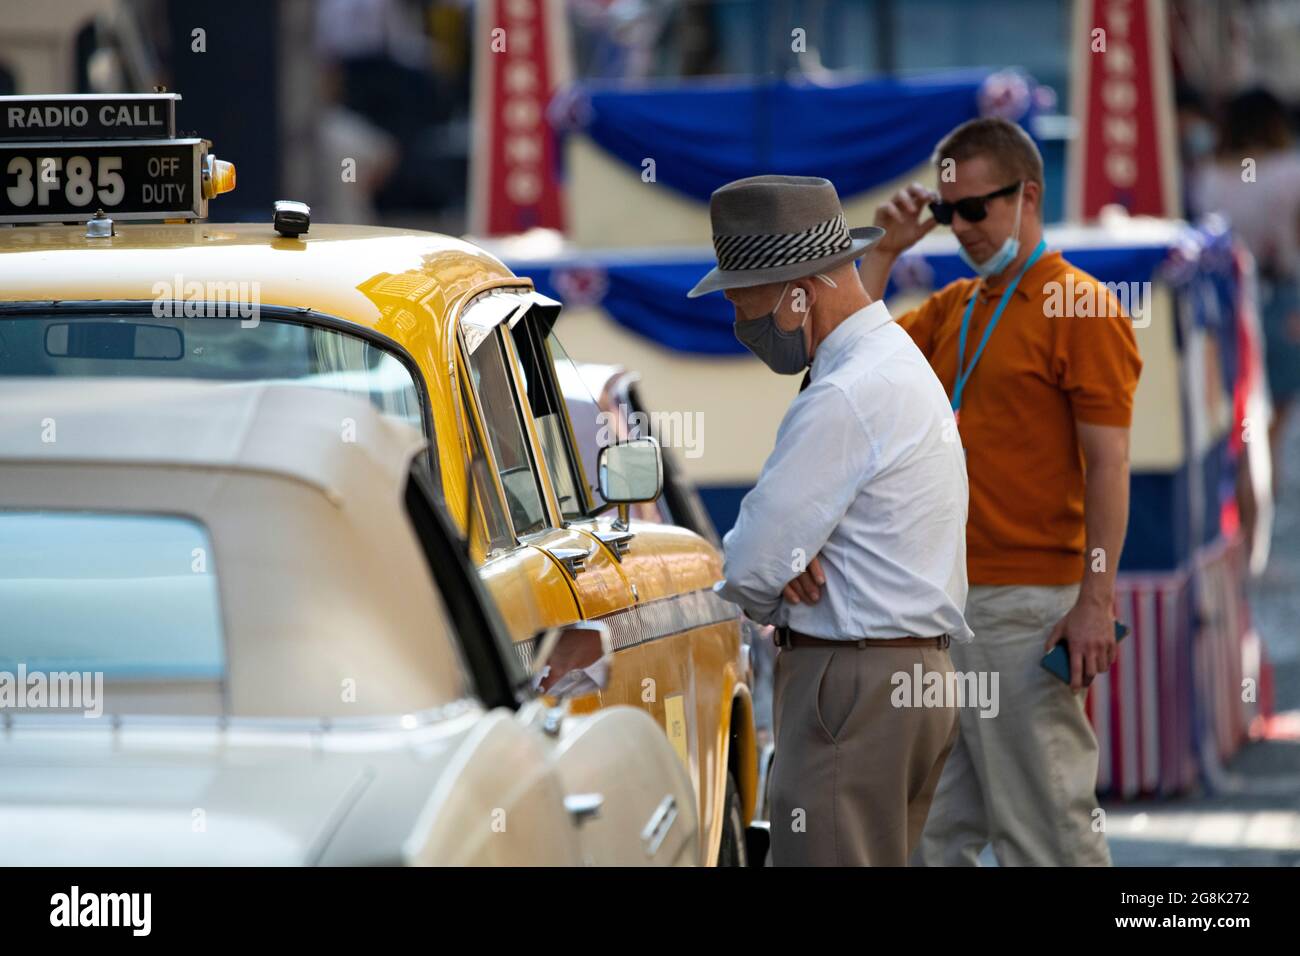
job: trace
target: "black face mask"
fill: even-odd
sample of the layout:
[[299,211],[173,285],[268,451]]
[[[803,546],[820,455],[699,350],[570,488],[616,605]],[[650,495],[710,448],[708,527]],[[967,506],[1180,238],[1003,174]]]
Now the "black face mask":
[[[776,323],[775,314],[784,297],[790,283],[787,282],[772,310],[762,316],[751,320],[734,322],[735,337],[771,369],[778,374],[789,375],[802,373],[810,363],[804,329],[810,313],[806,312],[799,327],[791,331],[782,330]],[[817,273],[818,278],[832,287],[836,286],[832,279]]]

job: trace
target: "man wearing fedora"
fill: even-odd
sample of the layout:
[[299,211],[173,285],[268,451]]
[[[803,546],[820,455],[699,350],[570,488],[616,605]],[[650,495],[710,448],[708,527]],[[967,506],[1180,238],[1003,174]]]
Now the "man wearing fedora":
[[967,592],[964,534],[967,512],[967,476],[948,398],[922,353],[860,281],[853,261],[885,233],[879,228],[848,229],[836,190],[828,180],[813,177],[759,176],[733,182],[713,192],[710,209],[717,264],[688,295],[722,290],[735,308],[735,336],[776,373],[807,376],[781,423],[774,448],[725,541],[724,579],[716,589],[759,622],[775,624],[778,646],[773,699],[776,752],[772,776],[772,856],[774,865],[904,865],[919,839],[957,725],[953,701],[901,690],[932,671],[946,687],[952,670],[948,642],[971,640],[962,612]]

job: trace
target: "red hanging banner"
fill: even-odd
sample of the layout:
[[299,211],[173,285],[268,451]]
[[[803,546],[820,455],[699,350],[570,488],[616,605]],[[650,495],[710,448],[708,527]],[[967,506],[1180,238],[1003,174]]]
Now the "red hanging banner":
[[1170,76],[1172,71],[1164,0],[1076,0],[1072,48],[1072,113],[1077,123],[1076,136],[1069,146],[1067,208],[1071,220],[1093,220],[1104,205],[1117,204],[1134,215],[1181,216],[1179,179]]
[[568,82],[568,41],[564,5],[560,0],[477,0],[475,25],[472,150],[470,164],[470,231],[477,236],[509,235],[537,227],[564,229],[562,192],[558,177],[558,141],[547,119],[547,108],[556,91]]

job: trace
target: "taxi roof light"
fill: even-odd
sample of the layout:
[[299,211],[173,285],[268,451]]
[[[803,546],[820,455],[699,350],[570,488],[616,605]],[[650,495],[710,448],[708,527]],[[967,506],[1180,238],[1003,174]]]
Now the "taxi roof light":
[[233,191],[236,186],[236,170],[234,164],[227,161],[220,160],[209,154],[205,159],[203,179],[203,192],[204,198],[209,199],[219,195]]

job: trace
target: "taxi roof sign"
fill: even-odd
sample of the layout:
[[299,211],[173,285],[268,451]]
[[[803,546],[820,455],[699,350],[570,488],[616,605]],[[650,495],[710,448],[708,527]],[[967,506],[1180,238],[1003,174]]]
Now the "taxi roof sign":
[[123,142],[0,144],[0,223],[78,222],[90,219],[99,209],[115,220],[166,219],[205,219],[208,209],[201,178],[208,143],[196,138],[183,139]]
[[122,220],[206,218],[208,199],[234,188],[234,167],[209,154],[210,142],[196,137],[175,137],[175,93],[148,94],[109,94],[0,97],[0,223],[82,222],[94,218],[101,209],[105,217]]
[[181,95],[173,93],[149,94],[91,94],[36,96],[0,96],[0,142],[58,142],[72,140],[169,139],[176,136],[175,106]]

